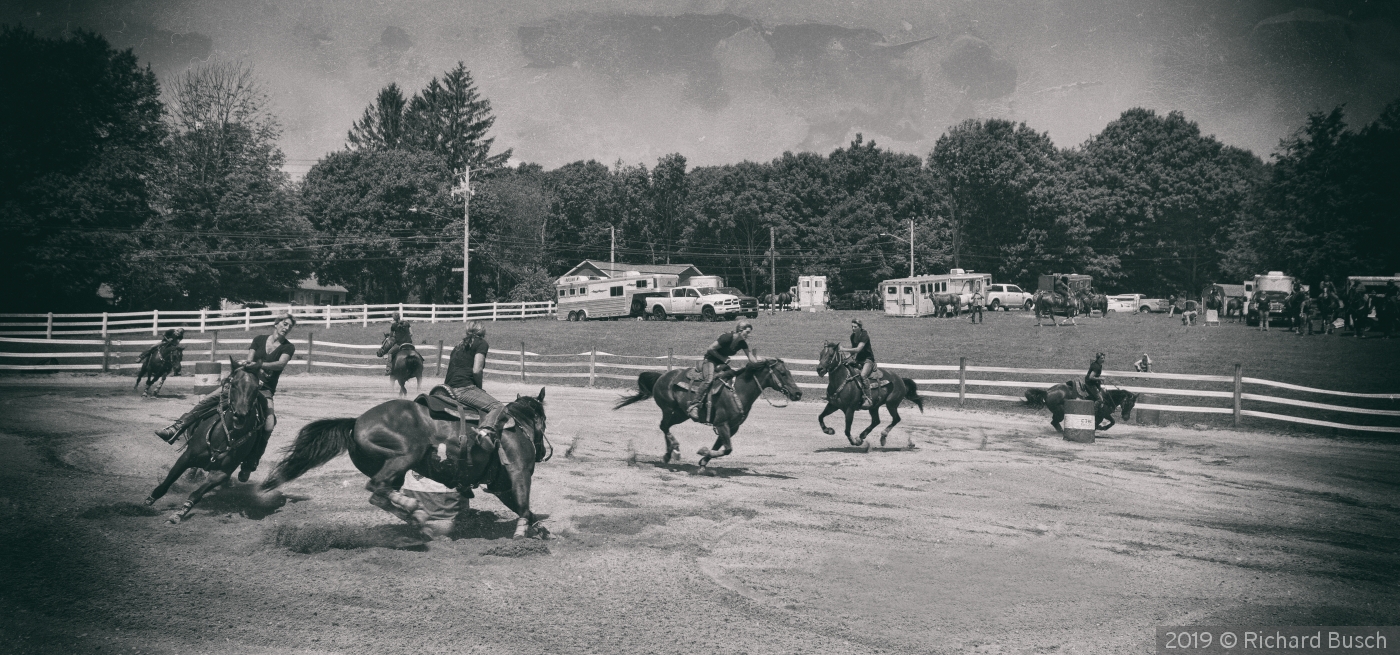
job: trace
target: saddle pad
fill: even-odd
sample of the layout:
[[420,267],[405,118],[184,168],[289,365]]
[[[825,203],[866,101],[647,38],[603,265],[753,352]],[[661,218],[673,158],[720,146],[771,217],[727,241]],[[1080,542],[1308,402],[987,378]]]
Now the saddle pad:
[[[464,419],[468,424],[474,426],[480,423],[482,416],[479,412],[471,408],[460,406],[449,394],[445,386],[439,385],[432,388],[428,394],[420,394],[414,402],[427,407],[433,419],[454,422]],[[505,423],[501,429],[510,429],[516,426],[515,419],[507,414]]]
[[[733,384],[732,380],[724,380],[712,387],[709,393],[710,397],[718,394],[722,389],[726,388],[733,389]],[[673,386],[691,392],[695,391],[691,383],[677,379],[673,382]],[[703,376],[698,380],[694,381],[697,385],[703,381]]]

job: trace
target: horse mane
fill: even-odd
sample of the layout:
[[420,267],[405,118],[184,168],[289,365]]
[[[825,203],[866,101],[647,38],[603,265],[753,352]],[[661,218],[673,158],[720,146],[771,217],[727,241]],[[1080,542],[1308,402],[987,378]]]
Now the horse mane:
[[535,418],[539,417],[544,415],[543,405],[535,396],[524,395],[512,401],[506,405],[505,409],[519,421],[533,422]]
[[773,358],[769,359],[762,359],[757,362],[752,362],[748,363],[740,370],[739,374],[752,377],[763,370],[765,370],[783,361],[779,358]]

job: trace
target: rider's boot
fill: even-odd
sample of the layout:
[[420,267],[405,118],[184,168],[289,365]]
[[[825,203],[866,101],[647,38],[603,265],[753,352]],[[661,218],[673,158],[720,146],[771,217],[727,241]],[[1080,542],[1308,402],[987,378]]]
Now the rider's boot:
[[700,412],[701,406],[708,395],[713,383],[713,378],[703,385],[698,393],[695,395],[687,409],[687,414],[692,421],[701,422]]
[[394,360],[394,355],[390,354],[386,359],[386,364],[385,375],[392,375]]
[[203,399],[169,426],[160,430],[156,431],[156,435],[169,444],[173,444],[180,434],[194,418],[219,402],[218,396],[214,395]]

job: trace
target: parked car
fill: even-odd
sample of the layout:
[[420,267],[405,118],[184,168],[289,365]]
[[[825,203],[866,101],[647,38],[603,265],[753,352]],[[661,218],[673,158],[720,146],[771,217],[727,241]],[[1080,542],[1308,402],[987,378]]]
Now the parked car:
[[735,287],[719,287],[717,291],[732,295],[738,298],[740,302],[741,315],[750,318],[756,318],[758,314],[758,299],[747,294]]
[[987,309],[994,311],[1001,309],[1007,311],[1014,307],[1029,311],[1033,309],[1033,303],[1032,294],[1026,292],[1016,285],[1008,284],[993,284],[988,287],[987,296],[985,301]]
[[1156,313],[1160,313],[1167,312],[1170,308],[1170,302],[1166,299],[1154,299],[1144,298],[1139,295],[1137,311],[1143,313],[1151,312]]
[[663,320],[669,317],[684,318],[688,316],[702,320],[713,320],[722,319],[733,320],[742,313],[739,298],[729,294],[723,293],[712,287],[683,286],[671,288],[669,296],[647,297],[647,313],[655,320]]

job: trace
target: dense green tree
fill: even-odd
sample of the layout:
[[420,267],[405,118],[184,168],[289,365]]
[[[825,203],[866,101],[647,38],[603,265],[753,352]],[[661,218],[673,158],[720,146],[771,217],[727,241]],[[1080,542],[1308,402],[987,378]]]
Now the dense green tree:
[[397,84],[391,83],[380,91],[374,104],[366,108],[362,118],[354,123],[347,137],[347,144],[350,149],[397,148],[404,146],[405,134],[404,118],[407,102]]
[[455,174],[459,174],[468,166],[474,169],[487,169],[501,167],[511,157],[511,150],[492,155],[490,151],[495,139],[485,136],[495,121],[489,101],[481,96],[469,71],[461,61],[455,68],[445,73],[442,79],[433,78],[425,88],[411,99],[404,115],[405,139],[412,147],[438,154]]
[[676,247],[678,237],[682,231],[683,212],[687,201],[689,192],[686,171],[686,159],[678,153],[661,157],[651,173],[650,188],[653,211],[654,230],[666,263],[671,263]]
[[772,187],[773,170],[771,166],[750,162],[738,164],[694,169],[690,174],[691,200],[688,212],[690,217],[682,235],[684,258],[708,273],[723,275],[730,284],[753,294],[767,293],[772,287],[768,251],[770,243],[770,228],[786,227],[777,208],[778,198]]
[[133,235],[153,214],[150,182],[157,168],[166,131],[156,78],[148,68],[143,70],[130,50],[117,52],[101,36],[80,31],[58,39],[40,38],[24,28],[0,27],[0,86],[0,214],[0,239],[8,256],[0,258],[0,273],[7,282],[0,292],[0,306],[11,312],[90,311],[106,307],[98,288],[124,275],[135,241]]

